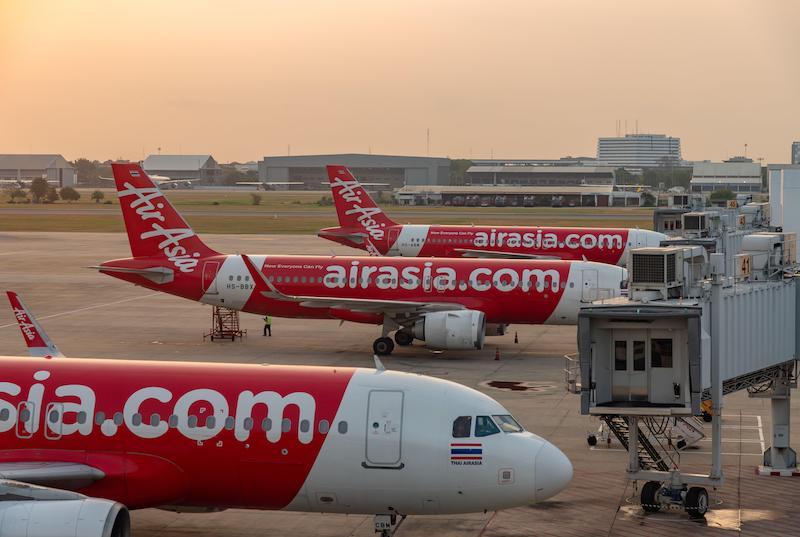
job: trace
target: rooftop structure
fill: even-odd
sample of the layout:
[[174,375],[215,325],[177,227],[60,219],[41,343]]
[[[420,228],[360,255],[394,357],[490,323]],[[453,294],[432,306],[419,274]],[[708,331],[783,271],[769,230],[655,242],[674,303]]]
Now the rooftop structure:
[[721,163],[712,163],[708,162],[696,163],[693,167],[692,178],[690,182],[690,188],[692,192],[701,193],[708,193],[715,190],[728,189],[737,192],[760,192],[762,184],[761,167],[759,163],[736,161],[728,161]]
[[71,164],[61,154],[0,154],[0,179],[8,179],[20,181],[30,181],[36,178],[45,178],[51,183],[56,183],[60,186],[74,186],[76,182],[76,173]]

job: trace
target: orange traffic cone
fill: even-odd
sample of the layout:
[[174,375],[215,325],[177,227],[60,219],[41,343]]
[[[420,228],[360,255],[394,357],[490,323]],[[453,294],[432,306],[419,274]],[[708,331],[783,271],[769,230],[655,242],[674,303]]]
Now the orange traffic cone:
[[495,357],[494,359],[497,361],[501,360],[500,359],[500,353],[499,348],[500,347],[496,348]]

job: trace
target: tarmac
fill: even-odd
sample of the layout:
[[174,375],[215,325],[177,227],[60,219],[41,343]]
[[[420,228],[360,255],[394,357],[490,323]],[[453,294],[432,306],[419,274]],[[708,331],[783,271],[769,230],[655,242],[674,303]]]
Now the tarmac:
[[[723,459],[726,482],[718,491],[709,491],[714,508],[703,521],[692,521],[680,510],[645,515],[637,505],[638,492],[625,478],[626,454],[616,442],[589,448],[585,438],[599,426],[597,421],[579,413],[579,397],[565,391],[563,355],[576,352],[575,327],[512,326],[508,335],[488,338],[484,350],[434,353],[417,342],[411,347],[398,349],[383,361],[387,368],[421,373],[444,378],[481,390],[505,405],[526,428],[552,441],[570,457],[575,469],[572,484],[555,498],[540,504],[497,512],[452,516],[409,516],[396,532],[397,537],[534,535],[561,536],[646,536],[680,534],[731,536],[797,535],[800,527],[800,478],[760,477],[754,473],[771,436],[769,399],[749,399],[744,392],[725,397]],[[0,233],[0,288],[19,292],[67,357],[364,366],[373,366],[371,344],[379,331],[378,327],[334,321],[273,319],[273,337],[261,337],[263,323],[258,316],[243,314],[240,321],[249,334],[239,342],[203,340],[211,325],[211,307],[136,287],[83,267],[130,255],[126,235],[90,233]],[[149,508],[132,514],[134,537],[357,536],[373,536],[372,517],[235,510],[201,514],[174,513]],[[355,251],[312,236],[208,235],[202,238],[219,251],[260,254],[297,253],[351,253]],[[25,346],[8,307],[0,307],[0,354],[26,354]],[[681,469],[706,474],[710,468],[710,442],[702,440],[699,447],[682,452]],[[521,383],[527,390],[496,389],[490,382]],[[793,446],[800,445],[800,435],[794,427],[791,437]],[[800,403],[795,396],[792,406],[795,417]]]

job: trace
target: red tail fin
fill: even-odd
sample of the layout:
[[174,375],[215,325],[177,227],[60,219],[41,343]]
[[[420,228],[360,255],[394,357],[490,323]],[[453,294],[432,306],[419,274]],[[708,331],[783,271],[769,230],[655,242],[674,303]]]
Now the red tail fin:
[[138,164],[126,163],[113,163],[112,167],[121,207],[133,257],[166,257],[177,268],[183,272],[191,271],[198,263],[198,259],[219,254],[204,244]]
[[54,342],[50,339],[34,317],[30,312],[19,295],[11,290],[6,292],[14,314],[26,343],[30,355],[34,357],[63,357]]
[[396,225],[377,205],[362,186],[345,166],[329,165],[327,169],[333,197],[336,208],[340,226],[346,229],[354,229],[366,231],[372,239],[379,240],[383,239],[385,235],[384,227]]

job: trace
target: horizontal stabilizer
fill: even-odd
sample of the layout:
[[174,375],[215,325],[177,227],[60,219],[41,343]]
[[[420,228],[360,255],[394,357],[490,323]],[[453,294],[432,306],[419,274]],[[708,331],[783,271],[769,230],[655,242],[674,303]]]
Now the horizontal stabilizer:
[[153,267],[142,269],[128,268],[124,267],[104,266],[90,266],[86,268],[96,269],[101,272],[115,273],[134,274],[139,275],[152,281],[159,284],[163,284],[172,282],[174,278],[174,273],[173,269],[165,267]]

